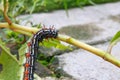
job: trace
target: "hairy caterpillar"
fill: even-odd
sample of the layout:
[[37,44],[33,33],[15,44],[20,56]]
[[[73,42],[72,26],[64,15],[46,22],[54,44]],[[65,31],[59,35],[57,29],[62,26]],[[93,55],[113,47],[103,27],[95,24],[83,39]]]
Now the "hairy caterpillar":
[[34,70],[35,61],[37,56],[39,44],[39,42],[42,42],[44,40],[42,39],[51,38],[56,38],[58,34],[58,31],[52,28],[47,29],[49,28],[44,28],[39,31],[33,36],[31,41],[27,43],[29,49],[27,53],[25,54],[26,58],[26,61],[24,65],[24,75],[23,80],[34,80],[34,72],[35,68]]

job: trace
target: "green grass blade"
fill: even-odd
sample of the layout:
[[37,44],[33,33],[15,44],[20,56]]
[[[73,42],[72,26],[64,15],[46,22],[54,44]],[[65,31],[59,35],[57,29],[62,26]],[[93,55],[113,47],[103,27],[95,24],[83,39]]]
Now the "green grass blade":
[[112,47],[117,44],[120,40],[120,31],[118,31],[112,39],[111,38],[110,44],[108,48],[107,52],[111,53]]

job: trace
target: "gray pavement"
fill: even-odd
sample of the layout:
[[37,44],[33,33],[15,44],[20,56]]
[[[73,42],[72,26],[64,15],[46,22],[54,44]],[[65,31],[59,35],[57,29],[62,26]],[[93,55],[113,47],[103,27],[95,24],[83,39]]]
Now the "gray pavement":
[[[81,40],[81,41],[86,42],[96,42],[102,40],[107,40],[107,39],[112,37],[116,32],[120,30],[120,2],[116,2],[118,3],[110,3],[101,5],[91,6],[85,7],[81,9],[82,8],[75,8],[68,10],[69,14],[69,16],[68,18],[64,10],[53,11],[53,12],[48,13],[44,13],[32,14],[29,18],[29,19],[20,23],[25,26],[25,22],[29,20],[30,22],[31,20],[34,24],[38,24],[41,23],[46,25],[47,26],[54,25],[56,29],[60,29],[64,27],[70,26],[83,25],[90,24],[88,25],[93,25],[93,24],[99,28],[100,29],[99,34],[97,34],[90,39],[85,40]],[[59,68],[62,68],[67,74],[71,75],[74,79],[79,80],[119,80],[120,78],[120,69],[112,64],[93,54],[84,50],[78,49],[79,50],[74,50],[74,51],[69,53],[65,53],[61,55],[57,56],[59,60],[60,64]],[[120,59],[120,44],[119,44],[114,47],[112,52],[115,57],[119,59]],[[107,42],[103,44],[92,45],[100,49],[106,50],[109,44],[109,42]],[[17,18],[24,18],[30,15],[25,15],[24,16],[20,16]],[[29,23],[28,25],[30,26]]]
[[[19,18],[22,18],[27,16],[29,17],[28,20],[34,22],[32,23],[37,24],[41,23],[44,24],[48,26],[53,25],[56,27],[54,28],[60,29],[62,27],[70,25],[75,25],[86,24],[100,21],[101,19],[105,19],[112,15],[112,16],[119,15],[120,13],[120,2],[116,2],[118,3],[112,3],[100,5],[95,6],[91,6],[85,7],[81,9],[82,8],[75,8],[68,10],[69,14],[69,17],[67,17],[66,12],[63,10],[54,11],[49,13],[44,13],[32,14],[31,16],[29,15],[19,16]],[[26,21],[22,21],[23,26],[24,25]]]

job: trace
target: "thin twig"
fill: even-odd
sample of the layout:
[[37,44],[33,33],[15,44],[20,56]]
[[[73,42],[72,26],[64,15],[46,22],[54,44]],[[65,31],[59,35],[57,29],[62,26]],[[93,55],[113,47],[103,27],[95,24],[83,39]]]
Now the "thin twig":
[[62,35],[59,34],[58,37],[59,40],[63,41],[78,47],[93,53],[94,54],[98,56],[111,63],[119,67],[120,67],[120,60],[119,60],[114,57],[109,53],[105,52],[107,51],[103,51],[101,50],[96,48],[84,43],[77,40],[71,37]]
[[7,21],[10,26],[12,24],[12,22],[8,16],[7,14],[9,5],[8,0],[4,0],[4,12],[3,12],[5,20],[6,20],[6,23]]
[[[59,34],[57,39],[68,43],[83,49],[93,53],[94,54],[98,56],[111,63],[119,67],[120,67],[120,60],[119,60],[115,58],[110,54],[105,51],[103,51],[99,49],[96,48],[84,43],[77,40],[73,38],[68,36],[62,35]],[[0,28],[4,27],[3,26],[7,28],[11,27],[15,30],[14,31],[24,34],[25,34],[29,36],[30,36],[34,33],[35,33],[40,29],[35,28],[22,26],[17,24],[12,23],[12,25],[8,25],[7,23],[0,23]]]

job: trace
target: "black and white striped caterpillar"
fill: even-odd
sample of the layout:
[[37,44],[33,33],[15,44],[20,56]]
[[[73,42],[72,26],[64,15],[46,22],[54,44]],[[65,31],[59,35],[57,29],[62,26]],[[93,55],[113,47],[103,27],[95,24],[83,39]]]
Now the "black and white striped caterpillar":
[[26,61],[24,65],[24,75],[23,80],[34,80],[34,71],[35,69],[34,68],[37,55],[38,52],[39,42],[42,42],[44,40],[42,39],[51,38],[56,38],[58,34],[58,31],[52,28],[47,29],[49,28],[44,28],[42,29],[35,34],[30,42],[28,42],[27,46],[28,44],[28,49],[29,49],[27,53],[25,54],[26,58]]

